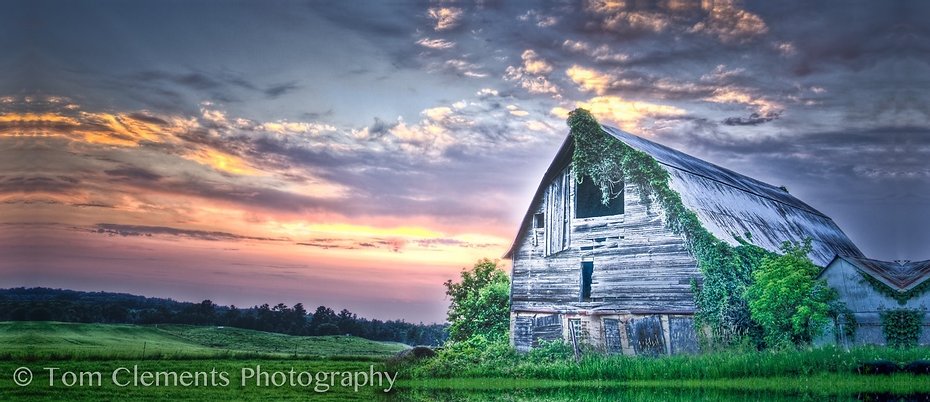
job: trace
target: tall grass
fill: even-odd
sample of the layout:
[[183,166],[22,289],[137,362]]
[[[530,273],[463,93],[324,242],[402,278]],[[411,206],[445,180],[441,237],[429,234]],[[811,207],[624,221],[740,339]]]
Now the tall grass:
[[862,347],[846,351],[836,347],[775,351],[752,351],[730,350],[697,355],[681,355],[657,357],[625,356],[607,356],[595,353],[586,354],[580,361],[573,360],[570,348],[558,344],[548,345],[526,354],[514,353],[507,345],[489,344],[470,355],[462,346],[453,346],[440,352],[437,358],[402,368],[403,374],[411,378],[495,378],[493,377],[574,381],[589,380],[624,381],[651,380],[697,380],[758,377],[793,377],[827,373],[852,373],[864,362],[883,360],[904,363],[930,358],[930,349],[918,348],[901,350],[879,347]]

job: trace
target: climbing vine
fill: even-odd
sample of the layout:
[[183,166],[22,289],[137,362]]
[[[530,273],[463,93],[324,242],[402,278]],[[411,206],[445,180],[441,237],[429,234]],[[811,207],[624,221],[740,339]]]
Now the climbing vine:
[[703,226],[695,213],[684,206],[679,194],[669,187],[670,174],[652,157],[605,133],[594,117],[586,110],[578,108],[569,114],[568,123],[574,143],[572,166],[576,181],[591,180],[602,190],[604,204],[617,195],[625,182],[635,184],[640,190],[641,199],[648,209],[655,201],[664,212],[666,225],[673,232],[683,236],[702,273],[702,283],[691,281],[697,307],[695,322],[698,327],[706,326],[711,328],[713,340],[727,344],[738,341],[747,336],[761,346],[762,328],[753,321],[744,295],[752,279],[753,268],[759,266],[763,260],[777,255],[750,243],[751,237],[746,233],[746,239],[738,238],[738,246],[732,246],[714,236]]
[[899,305],[905,305],[907,301],[925,292],[930,289],[930,281],[926,281],[905,292],[900,292],[890,287],[886,284],[865,273],[860,272],[861,278],[874,289],[880,293],[895,299]]
[[884,311],[880,313],[882,327],[886,340],[888,346],[900,348],[907,348],[916,346],[920,335],[924,315],[924,311],[915,309],[898,309]]

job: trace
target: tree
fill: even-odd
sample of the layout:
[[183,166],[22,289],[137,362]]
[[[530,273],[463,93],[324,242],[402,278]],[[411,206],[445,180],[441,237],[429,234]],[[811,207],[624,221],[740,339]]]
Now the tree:
[[509,301],[510,286],[509,279],[504,271],[499,267],[497,262],[487,259],[481,259],[470,269],[466,269],[461,272],[461,281],[456,283],[451,280],[445,282],[446,293],[450,298],[450,306],[448,311],[449,331],[449,339],[455,341],[464,341],[477,335],[481,335],[488,339],[504,339],[508,336],[509,322]]
[[816,279],[820,270],[807,256],[811,250],[810,238],[802,244],[794,244],[787,242],[782,246],[783,255],[768,257],[762,263],[752,274],[754,282],[746,289],[746,296],[753,319],[763,328],[764,340],[769,347],[781,347],[808,344],[819,335],[830,320],[830,303],[836,299],[836,293],[828,287],[825,281]]

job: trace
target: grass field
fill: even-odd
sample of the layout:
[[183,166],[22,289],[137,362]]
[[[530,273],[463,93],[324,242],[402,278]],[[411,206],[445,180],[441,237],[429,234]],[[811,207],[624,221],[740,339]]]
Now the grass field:
[[[326,392],[318,392],[319,373],[385,371],[380,362],[408,346],[342,336],[300,337],[231,328],[173,325],[146,326],[36,322],[0,323],[0,400],[58,400],[81,401],[116,400],[244,400],[248,401],[285,400],[357,401],[370,400],[417,401],[447,400],[468,401],[504,400],[509,401],[600,401],[623,400],[643,401],[730,400],[898,400],[903,394],[919,398],[930,395],[929,377],[900,374],[889,376],[853,375],[852,368],[864,359],[887,358],[901,362],[930,357],[928,349],[892,350],[882,348],[860,349],[844,354],[829,349],[784,353],[714,354],[657,358],[591,357],[579,363],[529,355],[514,360],[502,359],[494,367],[476,362],[453,369],[450,378],[398,379],[391,393],[383,393],[388,381],[376,386],[342,387],[343,377],[326,373]],[[146,373],[192,373],[199,383],[120,387],[112,378],[114,370],[121,370],[118,379],[124,382],[136,377],[130,370]],[[270,375],[305,372],[314,376],[311,384],[260,384],[248,371],[260,369]],[[15,371],[23,366],[33,371],[30,386],[19,386],[14,381]],[[214,373],[226,373],[229,382],[200,383]],[[70,379],[85,379],[87,384],[66,386],[64,372],[75,373]]]
[[[385,380],[380,386],[342,387],[343,372],[369,372],[382,370],[380,361],[408,347],[404,344],[380,342],[345,336],[301,337],[232,328],[174,325],[148,326],[43,322],[3,322],[0,328],[0,400],[67,400],[71,401],[126,400],[316,400],[331,401],[380,399],[384,397],[383,388],[389,385]],[[135,368],[141,373],[192,373],[198,381],[210,378],[207,382],[193,384],[172,382],[168,376],[169,385],[120,387],[118,383],[136,379]],[[294,384],[289,379],[281,386],[268,382],[277,371],[291,377],[290,370],[309,373]],[[20,386],[14,382],[14,372],[21,367],[29,368],[34,376],[29,386]],[[339,373],[339,375],[326,374],[327,387],[317,387],[320,373]],[[259,370],[269,374],[268,381],[257,374]],[[215,375],[226,372],[226,384]],[[117,384],[112,378],[114,370],[119,370]],[[79,381],[67,387],[63,381]]]
[[293,336],[234,328],[176,325],[143,326],[114,324],[90,324],[47,322],[2,322],[0,326],[0,357],[7,360],[18,359],[80,359],[84,360],[125,358],[142,359],[165,358],[205,358],[236,357],[240,358],[285,357],[312,358],[318,357],[363,358],[385,358],[408,347],[399,343],[377,342],[350,336]]

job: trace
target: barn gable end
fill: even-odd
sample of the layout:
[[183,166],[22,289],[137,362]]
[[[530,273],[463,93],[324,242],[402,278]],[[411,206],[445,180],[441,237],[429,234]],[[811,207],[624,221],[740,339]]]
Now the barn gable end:
[[[695,307],[690,285],[701,280],[700,272],[683,236],[668,230],[662,208],[648,207],[640,198],[641,189],[630,183],[623,184],[618,208],[602,211],[606,216],[578,217],[579,185],[571,171],[571,157],[574,145],[570,136],[563,144],[536,192],[515,240],[505,257],[512,259],[512,319],[520,331],[512,331],[514,345],[524,351],[538,343],[539,333],[552,338],[551,324],[548,331],[537,331],[534,326],[542,316],[548,324],[557,320],[566,341],[575,338],[609,352],[621,353],[694,352],[697,347],[692,318]],[[823,267],[837,254],[862,256],[857,248],[828,217],[782,190],[614,128],[603,126],[604,131],[627,145],[652,157],[670,174],[669,187],[680,194],[684,206],[696,213],[701,223],[716,237],[735,246],[738,238],[748,233],[756,245],[775,252],[784,241],[801,241],[809,236],[813,242],[812,260]]]

